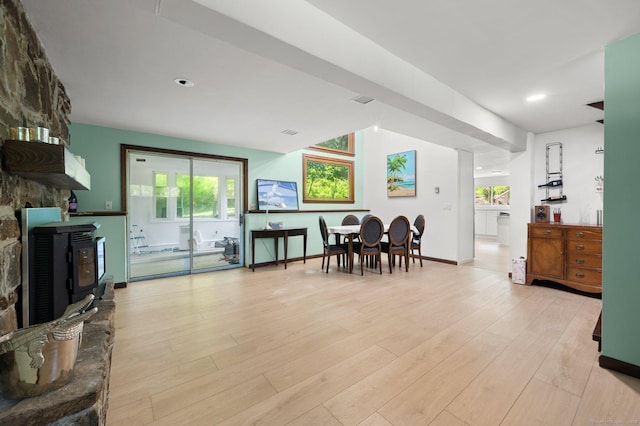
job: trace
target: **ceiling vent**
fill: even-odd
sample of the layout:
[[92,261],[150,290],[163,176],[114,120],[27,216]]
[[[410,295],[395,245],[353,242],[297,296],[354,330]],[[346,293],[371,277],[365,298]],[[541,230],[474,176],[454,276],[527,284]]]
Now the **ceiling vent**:
[[293,136],[299,133],[299,132],[294,130],[288,129],[286,129],[280,132],[287,135]]
[[374,99],[366,96],[360,96],[353,98],[352,101],[365,105],[373,101],[374,101]]

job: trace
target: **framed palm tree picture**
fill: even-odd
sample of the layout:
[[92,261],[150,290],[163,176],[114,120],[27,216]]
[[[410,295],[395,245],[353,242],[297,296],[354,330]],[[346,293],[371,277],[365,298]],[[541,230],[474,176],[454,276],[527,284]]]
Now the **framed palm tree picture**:
[[414,150],[387,155],[387,197],[397,197],[416,196],[416,151]]

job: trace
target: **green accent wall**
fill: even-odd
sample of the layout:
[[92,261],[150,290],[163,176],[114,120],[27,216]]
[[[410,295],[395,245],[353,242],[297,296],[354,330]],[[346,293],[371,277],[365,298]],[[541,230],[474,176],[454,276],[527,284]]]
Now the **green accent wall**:
[[635,268],[640,257],[638,246],[640,239],[639,213],[640,209],[640,197],[638,191],[640,178],[640,34],[609,44],[605,50],[605,149],[604,165],[605,179],[604,206],[603,277],[603,304],[602,355],[640,367],[640,341],[637,330],[640,323],[640,283]]
[[[78,212],[105,212],[105,201],[112,201],[113,211],[121,211],[120,148],[122,144],[175,150],[248,159],[248,193],[249,206],[244,206],[243,210],[254,208],[257,201],[255,180],[259,178],[292,181],[298,182],[300,213],[269,213],[269,221],[275,222],[282,221],[287,226],[307,226],[309,237],[307,255],[322,253],[322,242],[318,227],[318,217],[321,213],[304,213],[305,210],[345,210],[338,213],[322,213],[329,224],[338,224],[346,213],[364,208],[364,143],[362,130],[355,134],[356,157],[349,157],[325,154],[330,157],[354,160],[355,180],[355,204],[302,204],[302,154],[307,153],[319,155],[318,151],[297,150],[291,153],[283,154],[219,144],[183,139],[159,135],[85,124],[74,124],[70,126],[71,140],[70,151],[85,158],[86,167],[91,176],[91,189],[74,191],[78,199]],[[262,213],[245,214],[245,265],[251,261],[250,243],[247,230],[265,227],[265,215]],[[256,247],[256,264],[273,259],[273,244],[267,240],[258,240]],[[290,240],[289,257],[302,256],[302,239],[294,237]],[[283,244],[280,244],[279,260],[283,257]],[[364,212],[355,213],[361,217]]]

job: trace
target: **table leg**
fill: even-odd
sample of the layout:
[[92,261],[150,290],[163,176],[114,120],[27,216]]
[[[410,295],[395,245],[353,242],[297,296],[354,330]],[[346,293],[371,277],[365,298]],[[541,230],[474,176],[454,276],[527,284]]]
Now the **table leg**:
[[348,254],[349,260],[348,258],[349,266],[349,272],[352,273],[354,261],[353,246],[353,234],[349,234],[348,239]]
[[252,271],[255,272],[255,238],[252,237],[251,247],[252,257]]
[[279,239],[277,235],[276,237],[274,237],[275,258],[275,264],[277,267],[278,263],[278,249]]
[[287,267],[287,261],[288,243],[288,232],[285,232],[283,237],[284,241],[284,268],[286,271]]
[[306,263],[306,259],[307,243],[307,234],[306,231],[303,235],[303,263]]

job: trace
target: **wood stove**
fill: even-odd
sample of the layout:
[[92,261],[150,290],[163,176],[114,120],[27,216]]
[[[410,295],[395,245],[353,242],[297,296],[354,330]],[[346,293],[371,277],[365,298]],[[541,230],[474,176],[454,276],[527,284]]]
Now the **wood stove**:
[[95,290],[105,277],[105,238],[95,236],[97,228],[94,224],[70,224],[62,222],[42,225],[34,228],[29,237],[29,273],[28,294],[21,306],[29,313],[23,317],[28,318],[29,324],[22,324],[26,326],[51,321],[61,316],[69,304],[79,301]]

